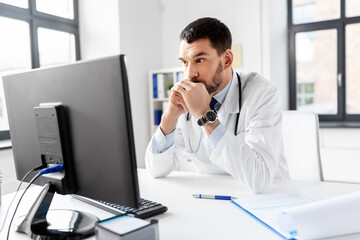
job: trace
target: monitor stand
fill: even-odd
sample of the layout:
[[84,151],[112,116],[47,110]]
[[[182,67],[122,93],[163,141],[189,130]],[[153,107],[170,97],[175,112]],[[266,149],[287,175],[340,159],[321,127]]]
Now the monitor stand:
[[43,186],[43,188],[33,205],[26,216],[24,216],[17,228],[17,232],[25,233],[34,239],[48,239],[46,240],[54,239],[58,240],[63,239],[82,239],[94,235],[95,224],[98,220],[98,218],[92,214],[71,210],[49,210],[49,208],[55,192],[55,188],[53,184],[49,183]]

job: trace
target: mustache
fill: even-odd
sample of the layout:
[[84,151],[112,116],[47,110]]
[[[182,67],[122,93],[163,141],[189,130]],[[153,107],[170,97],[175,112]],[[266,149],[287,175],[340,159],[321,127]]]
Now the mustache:
[[205,80],[201,79],[190,79],[192,82],[197,83],[202,83],[205,87],[209,94],[211,94],[213,91],[214,93],[214,91],[213,87],[209,86]]
[[206,86],[207,85],[205,80],[201,79],[191,79],[192,82],[197,83],[201,83],[205,85]]

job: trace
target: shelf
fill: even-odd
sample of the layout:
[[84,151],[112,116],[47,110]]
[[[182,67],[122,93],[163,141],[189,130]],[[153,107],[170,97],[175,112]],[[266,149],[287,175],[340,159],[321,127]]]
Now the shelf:
[[153,98],[152,101],[156,102],[169,101],[169,98]]
[[168,87],[170,83],[174,84],[184,78],[183,68],[171,68],[169,69],[162,69],[154,70],[149,72],[149,92],[150,100],[149,98],[150,120],[150,131],[152,136],[158,127],[155,127],[155,121],[158,123],[162,116],[158,113],[163,114],[167,108],[169,100],[168,95]]

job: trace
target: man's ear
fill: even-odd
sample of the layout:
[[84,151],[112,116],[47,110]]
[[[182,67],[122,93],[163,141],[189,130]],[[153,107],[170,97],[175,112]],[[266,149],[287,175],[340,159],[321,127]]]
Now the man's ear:
[[224,69],[231,67],[232,63],[233,63],[233,54],[231,50],[229,49],[228,49],[223,53],[224,55]]

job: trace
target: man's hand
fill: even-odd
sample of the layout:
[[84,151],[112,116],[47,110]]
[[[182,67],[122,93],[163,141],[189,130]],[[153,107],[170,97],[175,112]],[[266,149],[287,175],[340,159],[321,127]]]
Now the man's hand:
[[170,133],[175,129],[179,116],[184,113],[189,112],[189,110],[186,105],[181,94],[172,90],[169,101],[169,104],[167,108],[162,117],[161,124],[160,122],[160,127],[164,134],[166,135]]
[[187,107],[190,113],[195,117],[199,119],[208,110],[210,110],[209,103],[211,99],[211,97],[206,89],[205,85],[200,82],[193,82],[189,79],[185,79],[176,84],[172,89],[173,93],[181,94],[184,103]]

